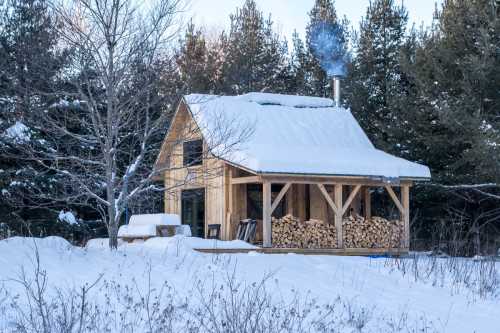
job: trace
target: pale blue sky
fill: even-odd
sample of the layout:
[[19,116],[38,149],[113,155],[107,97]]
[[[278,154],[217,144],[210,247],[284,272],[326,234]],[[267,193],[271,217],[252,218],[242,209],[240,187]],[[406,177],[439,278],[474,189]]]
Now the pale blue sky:
[[[256,0],[259,7],[266,15],[271,12],[273,20],[278,24],[279,31],[285,36],[290,37],[295,28],[303,36],[308,19],[307,14],[314,4],[314,0]],[[195,23],[206,26],[209,30],[221,30],[227,28],[229,20],[229,14],[244,3],[244,0],[190,0],[187,15],[193,17]],[[432,18],[436,2],[440,5],[444,0],[404,0],[404,3],[409,12],[411,23],[430,25],[432,21]],[[342,18],[345,14],[354,26],[358,27],[361,17],[365,15],[369,0],[335,0],[335,5],[338,13]],[[400,4],[402,0],[396,0]]]

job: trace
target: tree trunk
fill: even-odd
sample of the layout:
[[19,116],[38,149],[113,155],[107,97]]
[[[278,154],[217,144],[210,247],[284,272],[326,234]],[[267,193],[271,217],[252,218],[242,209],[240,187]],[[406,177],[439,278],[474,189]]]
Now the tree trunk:
[[474,251],[474,255],[481,255],[480,237],[480,233],[479,228],[475,227],[474,226],[473,237]]
[[113,222],[108,229],[109,235],[109,245],[111,249],[117,249],[118,244],[117,239],[117,229],[116,223]]
[[113,199],[113,204],[108,206],[108,227],[109,241],[109,245],[111,249],[117,249],[118,241],[117,243],[118,226],[114,204],[114,200]]

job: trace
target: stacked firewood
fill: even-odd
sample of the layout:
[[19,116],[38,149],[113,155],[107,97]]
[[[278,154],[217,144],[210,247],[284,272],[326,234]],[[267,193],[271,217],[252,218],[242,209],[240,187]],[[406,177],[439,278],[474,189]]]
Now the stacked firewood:
[[283,248],[335,248],[337,245],[335,227],[333,224],[329,224],[319,220],[311,220],[303,222],[299,219],[291,215],[287,215],[280,219],[273,219],[272,224],[272,238],[274,247]]
[[389,221],[380,217],[372,217],[371,219],[367,220],[360,216],[350,216],[343,220],[343,237],[344,247],[349,248],[394,248],[400,246],[402,234],[402,226],[400,221]]
[[[326,223],[320,220],[311,220],[303,222],[299,219],[291,215],[287,215],[280,219],[273,218],[272,223],[272,236],[273,246],[279,248],[337,248],[336,231],[334,223]],[[392,221],[379,217],[373,217],[367,220],[360,216],[350,216],[343,219],[343,240],[345,248],[396,248],[400,246],[402,233],[402,226],[400,221]]]

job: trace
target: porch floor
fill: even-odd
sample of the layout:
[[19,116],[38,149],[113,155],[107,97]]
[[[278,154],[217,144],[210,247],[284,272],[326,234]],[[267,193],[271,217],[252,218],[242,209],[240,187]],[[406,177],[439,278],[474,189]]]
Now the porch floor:
[[317,249],[291,248],[267,248],[260,247],[252,249],[239,249],[235,248],[229,249],[207,248],[197,248],[196,251],[204,253],[221,254],[247,253],[252,252],[267,254],[286,254],[290,253],[306,255],[328,255],[351,256],[372,256],[376,255],[397,256],[405,256],[409,253],[409,249],[381,248],[348,248],[344,249],[330,248]]

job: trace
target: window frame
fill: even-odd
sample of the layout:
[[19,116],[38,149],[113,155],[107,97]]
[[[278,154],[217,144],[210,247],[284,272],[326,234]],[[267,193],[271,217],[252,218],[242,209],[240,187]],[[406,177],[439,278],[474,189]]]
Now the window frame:
[[[183,167],[190,167],[199,166],[203,164],[203,156],[204,150],[203,143],[203,139],[196,139],[192,140],[187,140],[183,142],[183,151],[182,155],[183,161]],[[195,151],[193,147],[196,142],[199,142],[199,146],[200,150],[199,152]],[[186,154],[189,149],[186,149],[187,145],[194,145],[189,147],[191,151],[189,152],[190,156]],[[194,153],[196,153],[195,157],[194,155],[193,157]]]

